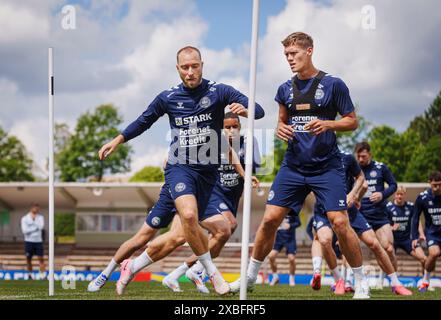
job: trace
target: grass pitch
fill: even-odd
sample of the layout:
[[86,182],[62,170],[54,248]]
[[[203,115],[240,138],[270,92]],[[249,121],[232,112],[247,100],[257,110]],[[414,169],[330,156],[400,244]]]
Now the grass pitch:
[[[108,282],[98,293],[91,293],[87,292],[87,288],[88,282],[77,281],[75,289],[63,289],[59,280],[55,284],[55,297],[48,297],[48,281],[0,281],[0,300],[75,300],[239,300],[239,294],[220,297],[214,293],[210,284],[207,285],[212,293],[206,295],[198,293],[192,283],[181,283],[182,293],[174,293],[162,286],[162,284],[154,281],[146,282],[136,282],[132,283],[128,286],[125,294],[120,297],[115,294],[115,282]],[[268,285],[256,285],[254,292],[248,294],[248,300],[345,300],[352,299],[352,294],[347,294],[343,296],[335,296],[330,290],[330,286],[324,286],[318,291],[312,290],[309,286],[299,285],[292,287],[285,285],[270,286]],[[441,290],[439,288],[432,292],[420,293],[415,289],[411,289],[415,294],[409,297],[397,296],[390,291],[390,287],[383,290],[371,290],[371,299],[380,300],[441,300]]]

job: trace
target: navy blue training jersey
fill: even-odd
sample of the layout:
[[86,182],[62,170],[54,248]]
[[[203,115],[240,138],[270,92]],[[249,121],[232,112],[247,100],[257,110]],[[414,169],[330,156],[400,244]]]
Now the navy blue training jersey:
[[424,213],[425,221],[425,231],[426,235],[435,236],[441,238],[441,196],[435,196],[430,188],[419,194],[415,202],[414,214],[412,218],[411,235],[413,239],[418,239],[418,230],[419,218],[422,211]]
[[[288,236],[293,234],[294,233],[296,228],[298,228],[301,224],[299,216],[296,214],[292,215],[287,215],[277,230],[279,234]],[[284,224],[289,224],[289,228],[288,229],[284,229]]]
[[[166,113],[169,117],[169,121],[172,134],[168,161],[171,165],[177,163],[201,166],[200,165],[216,167],[220,164],[220,155],[222,142],[221,137],[221,131],[223,127],[224,110],[227,105],[234,103],[239,103],[248,108],[248,98],[231,86],[203,79],[200,85],[193,89],[188,88],[181,84],[159,94],[151,103],[143,113],[122,132],[125,142],[136,137],[151,127],[153,123]],[[255,118],[260,119],[265,115],[261,106],[256,103]],[[212,153],[210,148],[216,151]]]
[[399,223],[399,228],[395,231],[393,231],[394,239],[400,241],[409,240],[410,238],[411,220],[414,213],[414,203],[406,201],[403,206],[398,206],[393,201],[389,201],[386,206],[386,210],[390,220],[392,224]]
[[[397,189],[397,183],[392,173],[385,164],[372,160],[369,165],[361,168],[365,176],[365,178],[368,184],[368,189],[362,199],[361,204],[360,212],[366,217],[373,219],[379,218],[388,219],[388,217],[385,209],[388,197],[390,197]],[[381,192],[384,198],[378,203],[374,204],[369,198],[374,192]],[[385,188],[385,183],[387,183],[389,187]]]
[[[293,95],[292,80],[289,80],[281,85],[278,89],[275,100],[287,108],[289,115],[288,124],[292,125],[294,129],[293,139],[289,140],[287,151],[284,158],[284,162],[289,166],[293,167],[302,172],[314,172],[321,171],[326,163],[331,159],[336,157],[339,153],[335,132],[329,130],[317,136],[314,136],[304,129],[304,126],[313,119],[328,120],[335,120],[337,114],[346,115],[354,111],[354,107],[349,94],[349,90],[342,80],[327,73],[320,82],[314,95],[315,103],[319,108],[314,111],[302,110],[302,115],[296,115],[295,110],[300,108],[293,105]],[[301,93],[306,93],[311,86],[314,78],[307,80],[297,80],[298,86]]]
[[[229,163],[230,162],[227,156],[227,153],[221,153],[221,163],[218,169],[219,173],[220,180],[219,180],[221,188],[223,192],[228,199],[237,200],[241,197],[243,191],[244,185],[244,180],[240,175],[235,169],[234,165]],[[245,158],[246,144],[244,136],[240,136],[240,144],[238,145],[239,149],[237,151],[233,143],[233,147],[239,158],[242,166],[245,171]],[[259,168],[260,161],[260,157],[256,140],[254,140],[254,150],[253,169],[253,173],[258,166]]]

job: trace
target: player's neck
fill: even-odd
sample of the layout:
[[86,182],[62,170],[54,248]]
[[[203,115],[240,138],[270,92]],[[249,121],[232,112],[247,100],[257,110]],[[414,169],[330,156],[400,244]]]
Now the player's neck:
[[311,63],[308,67],[303,70],[299,71],[297,74],[297,78],[301,80],[305,80],[310,79],[318,75],[319,71],[319,70],[315,68],[313,64]]
[[401,207],[405,205],[405,202],[400,203],[395,200],[394,199],[394,204],[397,206]]

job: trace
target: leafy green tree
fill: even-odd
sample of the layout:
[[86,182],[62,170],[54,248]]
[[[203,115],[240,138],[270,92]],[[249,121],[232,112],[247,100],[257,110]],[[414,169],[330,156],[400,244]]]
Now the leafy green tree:
[[122,118],[118,113],[116,108],[111,105],[101,105],[92,112],[87,112],[79,117],[75,130],[64,149],[59,154],[57,158],[57,164],[61,171],[60,179],[63,181],[75,181],[87,179],[101,181],[105,172],[115,173],[126,172],[130,170],[130,161],[131,147],[127,144],[120,145],[114,153],[104,161],[100,161],[98,157],[98,152],[102,145],[112,139],[119,134],[118,126],[122,123]]
[[129,181],[132,182],[160,182],[164,181],[164,176],[163,172],[161,168],[156,166],[146,166],[140,170],[133,175],[130,179]]
[[371,128],[371,123],[366,120],[363,116],[357,115],[358,121],[358,128],[354,131],[336,132],[337,140],[340,150],[348,152],[353,152],[355,145],[359,142],[366,138]]
[[441,136],[441,91],[434,100],[428,109],[424,113],[424,114],[415,118],[411,123],[409,128],[417,132],[421,139],[422,143],[426,143],[434,136]]
[[35,179],[32,173],[33,162],[28,153],[25,147],[19,139],[14,136],[8,135],[0,126],[0,181],[4,182],[13,181],[34,181]]
[[436,170],[440,170],[441,166],[441,136],[435,134],[428,142],[427,144],[421,144],[416,148],[412,158],[410,160],[404,179],[410,182],[426,182],[430,173]]
[[58,236],[74,236],[75,234],[75,214],[73,213],[56,213],[54,217],[54,227],[55,235]]
[[269,182],[273,181],[276,175],[280,168],[287,148],[287,144],[285,141],[281,140],[274,136],[274,149],[272,153],[271,152],[267,155],[262,158],[262,167],[268,167],[272,166],[274,168],[270,174],[262,175],[258,175],[259,180],[263,182]]

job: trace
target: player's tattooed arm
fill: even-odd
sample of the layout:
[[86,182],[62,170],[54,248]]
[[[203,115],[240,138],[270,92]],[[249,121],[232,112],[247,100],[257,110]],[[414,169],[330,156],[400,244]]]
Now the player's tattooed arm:
[[102,146],[98,153],[100,161],[101,160],[103,160],[112,153],[114,152],[114,151],[118,146],[120,144],[124,143],[125,140],[123,135],[121,134],[120,134],[111,141]]
[[276,132],[277,137],[282,140],[285,141],[292,139],[294,132],[294,130],[292,126],[288,124],[288,111],[285,105],[281,104],[279,104],[279,114],[277,127]]
[[329,130],[336,131],[351,131],[355,130],[358,126],[358,121],[355,112],[350,112],[349,114],[343,115],[341,119],[337,120],[324,120],[316,119],[311,121],[305,125],[305,129],[310,131],[314,135],[318,135]]

